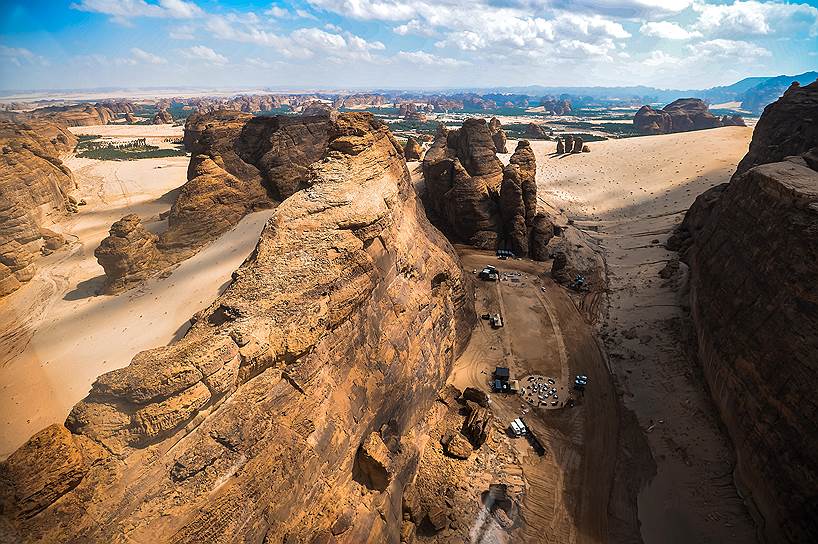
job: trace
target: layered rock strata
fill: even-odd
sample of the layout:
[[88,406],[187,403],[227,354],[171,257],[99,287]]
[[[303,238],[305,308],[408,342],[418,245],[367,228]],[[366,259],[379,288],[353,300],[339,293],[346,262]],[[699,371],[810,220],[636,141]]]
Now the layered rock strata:
[[634,127],[643,134],[663,134],[728,126],[745,126],[743,119],[737,116],[725,116],[720,119],[711,113],[706,103],[699,99],[693,98],[683,98],[670,103],[660,110],[656,110],[647,105],[641,107],[635,115],[633,121]]
[[[690,306],[698,343],[698,354],[709,388],[734,445],[737,457],[736,480],[745,497],[753,504],[759,526],[768,542],[812,542],[818,539],[815,491],[818,487],[818,403],[814,393],[818,380],[818,285],[815,280],[818,269],[818,150],[813,121],[818,103],[818,84],[793,88],[766,109],[755,130],[750,149],[731,182],[700,195],[687,214],[679,232],[670,240],[670,246],[683,249],[683,259],[690,267]],[[782,161],[784,154],[806,152]]]
[[36,267],[34,260],[44,246],[43,227],[54,222],[65,214],[72,205],[68,201],[69,195],[76,187],[71,171],[57,157],[75,148],[76,138],[62,125],[42,120],[5,117],[0,120],[0,229],[0,297],[17,290],[22,283],[31,279]]
[[51,122],[58,123],[68,126],[80,126],[103,125],[107,124],[116,117],[115,113],[109,108],[103,105],[81,104],[76,105],[43,107],[32,111],[26,114],[28,117],[46,120]]
[[424,218],[403,159],[385,125],[366,113],[339,115],[326,156],[311,167],[311,186],[294,194],[276,209],[254,250],[223,295],[199,315],[189,332],[177,343],[137,354],[130,366],[99,377],[88,397],[73,408],[64,428],[57,426],[41,431],[0,466],[2,527],[14,540],[36,542],[94,541],[167,542],[399,542],[402,525],[402,496],[418,465],[416,426],[433,403],[474,324],[472,298],[451,246]]

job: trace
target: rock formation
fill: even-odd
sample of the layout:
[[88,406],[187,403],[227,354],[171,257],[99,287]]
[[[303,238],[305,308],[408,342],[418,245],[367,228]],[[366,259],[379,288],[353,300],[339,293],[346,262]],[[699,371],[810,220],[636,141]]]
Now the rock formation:
[[164,109],[160,109],[154,116],[152,120],[152,124],[172,124],[174,120],[173,117],[168,110]]
[[529,123],[527,126],[524,134],[526,138],[535,139],[550,139],[548,132],[549,130],[547,126],[533,123]]
[[74,407],[65,425],[42,430],[0,466],[0,525],[11,541],[36,542],[203,542],[266,541],[277,542],[330,542],[339,534],[345,542],[398,542],[403,529],[401,499],[416,470],[419,451],[418,432],[474,326],[473,299],[451,246],[424,218],[402,157],[385,125],[366,113],[339,115],[326,155],[311,167],[311,186],[292,195],[275,210],[254,251],[219,298],[198,315],[191,329],[177,343],[136,354],[130,366],[100,376],[87,398]]
[[505,132],[501,127],[500,121],[494,116],[489,123],[489,127],[495,147],[496,153],[508,153],[507,146],[507,136]]
[[137,122],[138,118],[131,113],[126,113],[124,118],[125,118],[126,123],[132,124]]
[[757,165],[781,161],[787,156],[802,155],[818,144],[818,80],[801,88],[797,83],[792,84],[779,101],[767,106],[755,129],[748,153],[739,164],[736,174],[740,174]]
[[710,112],[708,107],[702,100],[694,98],[683,98],[670,103],[660,110],[655,110],[646,104],[635,114],[633,122],[636,129],[643,134],[662,134],[712,128],[728,125],[745,126],[743,119],[737,116],[725,116],[720,119],[716,117]]
[[19,119],[15,117],[2,117],[0,121],[0,225],[0,297],[19,289],[21,283],[30,280],[35,270],[34,260],[43,246],[43,227],[56,221],[69,210],[68,196],[75,187],[74,179],[69,169],[62,164],[58,155],[73,150],[77,140],[63,125],[38,119]]
[[581,137],[577,135],[578,136],[574,136],[573,143],[573,148],[572,153],[581,153],[583,150],[583,141]]
[[94,253],[99,263],[103,267],[107,279],[106,288],[110,293],[118,290],[133,282],[143,280],[155,269],[160,256],[156,246],[158,237],[145,229],[137,215],[129,214],[113,224],[110,229],[109,234],[96,249]]
[[776,102],[767,107],[756,127],[750,149],[729,184],[718,186],[699,196],[685,217],[679,232],[669,241],[669,247],[683,249],[682,258],[690,267],[690,307],[697,338],[698,356],[711,393],[737,452],[736,476],[738,488],[760,516],[757,521],[768,542],[813,542],[818,540],[818,525],[815,510],[818,481],[818,402],[814,399],[818,380],[818,285],[815,280],[818,269],[818,170],[818,142],[815,121],[818,110],[818,82],[804,87],[793,86]]
[[559,154],[564,154],[565,152],[565,147],[564,143],[562,139],[558,138],[557,140],[557,144],[556,153]]
[[536,187],[536,162],[534,154],[528,141],[520,140],[509,164],[504,170],[504,176],[500,193],[500,212],[502,220],[504,240],[510,250],[517,255],[524,256],[529,254],[529,241],[534,218],[537,212]]
[[565,153],[571,153],[573,149],[574,143],[574,136],[571,134],[565,134],[563,138],[564,138],[565,146]]
[[409,136],[406,144],[404,147],[404,154],[406,161],[418,161],[422,159],[423,153],[423,149],[419,142],[413,136]]
[[426,183],[426,209],[441,229],[455,241],[489,249],[496,249],[498,242],[499,222],[496,198],[499,194],[503,176],[502,162],[496,157],[494,143],[485,120],[472,118],[466,120],[461,128],[448,132],[442,125],[431,148],[427,151],[423,163],[424,178]]
[[553,115],[567,115],[571,113],[572,105],[570,100],[564,99],[543,98],[539,104],[544,107],[545,111]]
[[79,105],[61,106],[55,106],[40,108],[27,113],[26,116],[37,119],[42,119],[68,126],[78,126],[105,125],[115,118],[115,113],[110,109],[104,106],[87,104],[77,104]]

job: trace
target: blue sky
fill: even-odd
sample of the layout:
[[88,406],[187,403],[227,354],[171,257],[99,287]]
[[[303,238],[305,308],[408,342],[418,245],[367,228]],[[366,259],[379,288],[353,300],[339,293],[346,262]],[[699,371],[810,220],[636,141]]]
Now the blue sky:
[[651,85],[666,88],[700,88],[730,83],[747,76],[793,74],[818,68],[818,0],[803,2],[735,0],[303,0],[294,2],[199,0],[0,0],[0,89],[64,89],[110,87],[261,87],[307,89],[478,87],[533,85]]

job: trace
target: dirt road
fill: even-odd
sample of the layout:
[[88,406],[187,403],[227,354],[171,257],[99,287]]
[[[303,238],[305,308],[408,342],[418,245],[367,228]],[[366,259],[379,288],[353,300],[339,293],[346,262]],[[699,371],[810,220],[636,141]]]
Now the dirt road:
[[588,375],[591,386],[575,407],[549,410],[530,408],[516,395],[492,395],[493,409],[497,417],[507,423],[520,415],[535,430],[547,453],[540,457],[524,439],[514,441],[523,459],[522,467],[527,486],[522,512],[524,525],[512,534],[512,542],[541,543],[606,542],[608,501],[613,477],[617,439],[617,415],[616,400],[604,359],[594,338],[594,333],[565,291],[544,275],[551,264],[520,260],[501,261],[488,253],[464,247],[458,247],[464,267],[469,273],[491,263],[504,274],[500,282],[478,282],[476,306],[479,314],[502,311],[506,326],[493,330],[484,319],[480,321],[466,351],[458,360],[450,381],[459,388],[474,386],[487,390],[490,375],[495,366],[505,363],[515,378],[537,373],[555,378],[558,384],[568,385],[576,374]]

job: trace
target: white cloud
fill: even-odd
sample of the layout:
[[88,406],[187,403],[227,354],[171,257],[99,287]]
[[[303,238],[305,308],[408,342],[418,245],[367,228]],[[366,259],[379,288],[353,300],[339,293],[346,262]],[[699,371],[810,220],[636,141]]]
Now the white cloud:
[[161,57],[151,53],[145,51],[139,48],[132,48],[131,51],[132,56],[135,61],[150,64],[166,64],[167,60]]
[[245,63],[250,67],[267,69],[272,67],[272,64],[260,58],[251,58],[246,58]]
[[449,57],[438,56],[427,52],[421,51],[399,51],[396,56],[397,59],[406,61],[414,64],[426,66],[454,67],[470,64],[467,62]]
[[223,55],[218,53],[212,49],[203,45],[197,45],[181,51],[183,55],[190,59],[204,61],[210,64],[219,65],[225,65],[230,61]]
[[47,60],[41,56],[35,54],[26,48],[16,47],[11,47],[0,45],[0,60],[6,61],[18,67],[22,67],[25,65],[31,65],[38,64],[46,67],[49,64]]
[[717,60],[728,60],[751,64],[762,58],[773,56],[769,50],[749,42],[737,40],[715,39],[689,45],[687,47],[692,59],[702,59],[710,61]]
[[186,24],[182,25],[175,26],[170,30],[169,35],[172,39],[183,40],[194,40],[194,33],[196,29],[195,25]]
[[695,27],[706,34],[737,37],[752,35],[789,34],[798,30],[807,30],[812,37],[818,36],[818,8],[805,4],[798,4],[736,0],[731,4],[709,4],[701,2],[694,3],[693,8],[699,15]]
[[672,40],[686,40],[703,36],[699,31],[689,31],[676,23],[665,21],[647,22],[641,25],[640,32],[646,36],[655,37]]
[[429,25],[424,23],[417,19],[412,19],[406,23],[393,28],[394,32],[399,35],[407,35],[411,34],[425,36],[434,36],[437,32]]
[[655,50],[645,59],[641,63],[645,65],[653,67],[678,64],[680,63],[680,59],[671,55],[669,55],[660,50]]
[[290,12],[286,9],[276,5],[272,5],[269,9],[264,12],[267,15],[277,18],[285,18],[291,16]]
[[182,0],[161,0],[157,3],[148,3],[144,0],[80,0],[79,2],[71,4],[71,8],[82,11],[109,15],[113,21],[122,24],[129,25],[132,18],[143,17],[187,19],[203,15],[203,11],[195,3]]
[[[582,11],[615,17],[630,18],[656,18],[676,14],[682,12],[692,4],[692,0],[564,0],[562,7],[573,12]],[[547,3],[554,5],[553,1]]]

